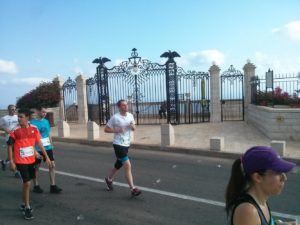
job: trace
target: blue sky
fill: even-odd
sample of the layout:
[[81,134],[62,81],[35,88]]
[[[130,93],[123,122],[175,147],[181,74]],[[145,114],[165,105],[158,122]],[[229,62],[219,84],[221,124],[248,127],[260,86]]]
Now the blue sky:
[[0,108],[5,108],[8,104],[15,103],[17,98],[36,87],[42,81],[50,81],[59,74],[65,81],[69,76],[74,78],[81,73],[87,78],[94,76],[96,65],[91,63],[93,59],[101,56],[108,57],[113,61],[106,65],[111,67],[128,58],[133,47],[137,48],[140,56],[151,61],[160,63],[164,62],[159,56],[167,50],[176,50],[182,57],[177,59],[178,64],[186,70],[208,71],[213,62],[220,66],[221,72],[227,70],[232,63],[237,70],[242,69],[248,59],[257,66],[257,75],[262,76],[269,67],[277,73],[298,73],[300,69],[300,0],[252,0],[247,1],[219,0],[202,1],[198,0],[113,0],[109,1],[95,0],[53,0],[49,1],[35,0],[0,0]]

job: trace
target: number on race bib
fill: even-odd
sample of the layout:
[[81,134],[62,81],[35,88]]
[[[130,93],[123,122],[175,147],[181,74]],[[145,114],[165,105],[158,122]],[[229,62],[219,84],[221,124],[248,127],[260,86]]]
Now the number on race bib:
[[34,148],[31,146],[27,147],[20,148],[20,155],[22,158],[29,157],[34,155]]

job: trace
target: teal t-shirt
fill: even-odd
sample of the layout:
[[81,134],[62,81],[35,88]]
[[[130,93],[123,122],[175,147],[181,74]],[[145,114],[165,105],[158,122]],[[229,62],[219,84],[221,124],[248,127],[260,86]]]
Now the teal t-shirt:
[[[50,141],[50,133],[51,129],[49,121],[47,119],[43,118],[44,119],[33,119],[29,122],[33,125],[37,127],[41,135],[42,139],[41,138],[45,150],[52,150],[53,148]],[[39,148],[36,143],[35,147],[37,151],[41,152],[40,148]]]

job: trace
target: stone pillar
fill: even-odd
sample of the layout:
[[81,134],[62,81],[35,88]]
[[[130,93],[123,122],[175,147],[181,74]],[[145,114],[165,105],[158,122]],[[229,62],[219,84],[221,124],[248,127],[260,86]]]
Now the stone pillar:
[[247,64],[245,64],[243,68],[244,72],[244,105],[245,121],[248,122],[248,110],[249,106],[251,103],[251,85],[250,80],[251,82],[251,77],[255,76],[255,65],[250,62],[250,60],[248,60]]
[[175,135],[173,126],[170,124],[161,124],[161,146],[163,147],[170,146],[174,145],[175,141]]
[[77,98],[78,110],[78,122],[81,123],[86,123],[88,120],[88,113],[87,104],[86,85],[86,81],[83,75],[80,75],[76,77]]
[[99,138],[100,136],[100,132],[99,125],[97,125],[97,123],[92,121],[88,121],[87,124],[87,128],[88,140],[95,140]]
[[286,148],[286,141],[274,140],[272,140],[270,144],[273,149],[281,156],[285,156]]
[[59,83],[60,95],[60,101],[58,106],[59,108],[59,120],[65,120],[65,114],[64,105],[63,90],[62,88],[64,83],[63,79],[58,75],[57,76],[57,77],[53,79],[55,80],[52,81],[57,82]]
[[58,129],[58,137],[70,137],[70,128],[67,122],[62,120],[60,121],[59,121],[57,125]]
[[211,137],[210,140],[210,149],[213,151],[223,151],[224,149],[224,137]]
[[212,122],[221,122],[221,111],[220,92],[220,68],[216,65],[212,65],[209,70],[210,76],[210,120]]

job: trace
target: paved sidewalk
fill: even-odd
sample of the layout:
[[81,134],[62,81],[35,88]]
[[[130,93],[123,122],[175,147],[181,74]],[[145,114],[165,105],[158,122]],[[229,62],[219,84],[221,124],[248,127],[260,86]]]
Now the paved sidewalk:
[[[242,121],[234,121],[232,122],[213,123],[187,124],[174,126],[175,134],[175,144],[168,149],[171,150],[174,148],[186,149],[190,152],[196,152],[200,150],[210,152],[209,147],[209,139],[214,136],[224,137],[225,147],[224,153],[242,153],[252,146],[261,145],[270,146],[271,140],[254,127]],[[134,133],[134,139],[133,144],[145,146],[155,146],[160,147],[160,125],[139,125]],[[74,124],[70,123],[70,138],[75,139],[87,140],[87,131],[86,124]],[[285,157],[300,160],[300,141],[297,142],[293,141],[286,141],[286,153]],[[112,134],[108,134],[103,131],[104,127],[100,127],[100,138],[96,141],[106,142],[110,143],[112,140]],[[53,137],[57,137],[57,128],[54,127],[52,133]]]

